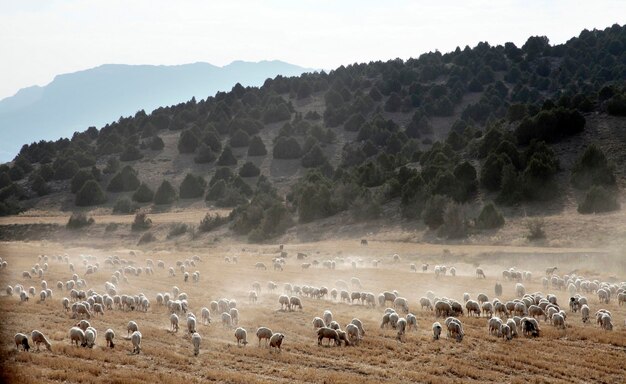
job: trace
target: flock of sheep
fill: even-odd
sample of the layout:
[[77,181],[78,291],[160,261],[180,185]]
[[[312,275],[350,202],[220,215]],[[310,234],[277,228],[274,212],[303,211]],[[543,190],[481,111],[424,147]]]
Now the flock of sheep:
[[[439,340],[444,326],[448,338],[461,342],[465,335],[460,316],[485,317],[489,334],[509,340],[520,335],[535,337],[541,334],[539,319],[565,331],[570,317],[579,312],[582,323],[590,322],[590,301],[585,295],[596,295],[600,306],[616,297],[619,305],[626,303],[626,282],[612,283],[589,279],[574,274],[558,275],[555,267],[546,269],[542,282],[544,288],[569,292],[570,300],[562,306],[555,294],[527,293],[524,283],[532,281],[532,273],[512,268],[502,271],[501,280],[513,284],[516,297],[510,300],[490,299],[486,293],[479,293],[473,299],[469,293],[464,293],[462,300],[440,297],[430,290],[416,303],[421,311],[433,311],[435,321],[431,328],[433,340]],[[151,302],[143,293],[131,294],[120,294],[120,285],[141,274],[153,275],[156,269],[167,269],[164,261],[147,259],[145,267],[137,267],[116,256],[107,256],[102,269],[96,257],[81,254],[83,277],[79,276],[75,267],[67,255],[50,257],[41,254],[30,271],[23,271],[22,279],[40,278],[40,295],[33,285],[27,289],[20,284],[6,286],[6,295],[17,295],[22,303],[38,296],[40,302],[51,299],[54,293],[44,278],[50,261],[67,265],[72,278],[55,283],[58,291],[67,294],[61,301],[62,310],[77,322],[69,328],[69,342],[77,347],[93,348],[96,344],[98,332],[90,323],[91,319],[114,310],[125,312],[140,311],[146,312],[152,309]],[[275,293],[280,284],[270,281],[265,285],[269,293],[277,296],[281,311],[289,312],[303,309],[303,299],[328,300],[336,303],[357,304],[371,308],[384,308],[380,328],[390,328],[396,331],[396,340],[405,343],[407,332],[418,329],[417,316],[410,311],[410,302],[393,289],[376,294],[364,290],[360,278],[352,277],[350,283],[339,280],[331,287],[283,283],[283,294]],[[155,298],[157,308],[165,308],[172,333],[178,332],[180,320],[184,319],[194,355],[199,354],[202,339],[197,324],[208,325],[212,322],[211,314],[218,314],[222,326],[235,329],[234,337],[238,346],[248,345],[246,328],[239,327],[239,312],[236,300],[223,298],[210,302],[208,307],[198,308],[199,318],[191,311],[186,293],[174,285],[170,292],[158,293]],[[330,310],[325,310],[320,317],[314,317],[312,323],[320,346],[325,338],[334,345],[357,346],[365,336],[364,322],[356,317],[342,329]],[[197,255],[168,267],[168,275],[174,279],[180,271],[184,284],[192,277],[192,283],[200,283],[200,271],[190,271],[203,261]],[[255,332],[260,344],[280,351],[285,335],[262,325]],[[142,334],[136,321],[132,320],[128,322],[126,340],[131,340],[132,354],[141,353]],[[85,278],[96,273],[101,273],[105,267],[113,271],[102,292],[90,287]],[[595,313],[597,325],[608,332],[613,329],[612,314],[605,308],[598,308]],[[333,269],[346,263],[345,259],[337,258],[333,260],[317,261],[302,264],[303,270],[312,266]],[[52,349],[51,343],[41,331],[33,330],[29,335],[33,345],[44,344],[48,350]],[[248,294],[249,305],[255,305],[262,291],[262,283],[254,281]],[[447,275],[456,276],[457,268],[438,265],[433,268],[436,279]],[[18,332],[15,336],[15,347],[28,351],[30,347],[28,334]],[[286,253],[281,251],[281,256],[272,260],[273,269],[281,272],[287,264]],[[104,333],[107,347],[114,348],[115,331],[108,329]],[[428,273],[429,265],[410,264],[409,271]],[[362,259],[348,260],[353,269],[364,264]],[[475,278],[486,278],[483,268],[476,268]],[[502,284],[497,282],[494,291],[496,297],[502,294]],[[267,270],[265,263],[256,262],[254,269]],[[238,257],[225,257],[226,263],[238,263]],[[8,263],[0,258],[0,269],[8,269]],[[392,263],[401,263],[400,256],[392,255]],[[381,260],[373,260],[372,266],[377,267]],[[300,261],[308,256],[304,254],[297,254]]]

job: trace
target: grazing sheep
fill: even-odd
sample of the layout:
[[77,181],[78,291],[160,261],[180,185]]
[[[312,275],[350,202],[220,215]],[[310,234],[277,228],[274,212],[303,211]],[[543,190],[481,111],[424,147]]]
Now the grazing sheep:
[[340,345],[340,341],[339,336],[336,330],[333,329],[328,327],[323,327],[318,329],[317,333],[318,337],[318,345],[322,345],[322,340],[326,338],[327,340],[328,338],[328,345],[330,346],[331,339],[335,341],[335,345],[338,346]]
[[508,341],[510,341],[512,338],[512,334],[510,326],[507,324],[502,324],[500,328],[500,333],[503,338]]
[[16,348],[19,352],[19,346],[21,345],[24,351],[28,352],[30,348],[30,346],[28,342],[28,336],[26,335],[21,333],[17,333],[14,338],[15,344],[16,344]]
[[319,317],[315,317],[312,322],[314,330],[315,329],[325,327],[326,325],[323,319]]
[[433,310],[433,307],[431,301],[427,297],[424,297],[420,298],[420,303],[421,309],[427,308],[428,309]]
[[138,326],[136,322],[134,321],[129,321],[128,325],[127,323],[127,329],[129,337],[131,334],[131,332],[137,332],[138,330]]
[[85,332],[85,342],[87,347],[91,348],[95,345],[97,337],[97,332],[95,328],[91,327],[89,327]]
[[411,313],[410,313],[406,315],[407,327],[407,331],[413,328],[416,330],[417,330],[417,319],[415,315]]
[[249,301],[249,302],[254,304],[255,303],[257,302],[258,298],[257,292],[253,290],[251,290],[248,295]]
[[389,322],[390,326],[394,329],[396,329],[397,325],[397,321],[398,322],[400,318],[398,314],[394,312],[393,312],[389,314]]
[[133,347],[132,355],[133,354],[139,354],[141,350],[141,346],[142,334],[138,331],[134,331],[132,335],[131,336],[131,340]]
[[329,326],[333,319],[333,315],[331,311],[329,310],[325,310],[322,317],[326,326]]
[[222,321],[222,325],[226,327],[232,327],[232,318],[229,312],[223,312],[221,316]]
[[91,325],[88,321],[84,320],[81,320],[80,322],[75,325],[76,326],[80,328],[81,330],[86,331]]
[[79,346],[79,342],[80,342],[80,346],[84,347],[87,345],[85,339],[85,334],[83,330],[77,327],[72,327],[69,332],[69,336],[72,345],[75,341],[77,347]]
[[526,293],[526,291],[524,285],[520,283],[517,283],[515,287],[517,297],[522,298]]
[[506,326],[507,324],[509,328],[511,333],[511,337],[517,336],[517,324],[514,319],[508,319],[506,323]]
[[561,314],[559,313],[554,313],[551,318],[552,323],[556,329],[565,329],[565,320]]
[[267,270],[267,268],[265,264],[261,262],[257,262],[255,265],[255,269],[260,269]]
[[289,298],[290,309],[293,310],[296,308],[300,309],[302,311],[303,309],[302,304],[300,298],[296,297],[297,296],[293,296]]
[[199,354],[200,344],[202,339],[199,333],[195,332],[194,332],[191,337],[191,341],[194,348],[194,356],[196,356]]
[[261,340],[264,339],[266,340],[266,347],[273,334],[271,330],[272,329],[270,329],[266,327],[259,327],[256,332],[256,336],[258,337],[259,341],[259,348],[261,345]]
[[403,342],[407,326],[407,322],[405,318],[401,318],[397,321],[396,325],[397,333],[396,339],[401,342]]
[[523,332],[525,336],[529,337],[530,336],[535,337],[539,336],[540,332],[540,330],[537,321],[533,318],[532,318],[525,317],[521,319],[521,327]]
[[42,345],[42,343],[46,346],[47,350],[51,351],[51,345],[49,341],[41,332],[37,330],[33,330],[31,333],[31,338],[33,342],[37,347],[38,351],[41,343]]
[[79,315],[85,315],[87,319],[91,319],[91,314],[89,310],[85,304],[83,303],[75,303],[75,307],[72,308],[74,314],[73,318]]
[[188,315],[187,320],[187,327],[190,334],[192,334],[196,333],[196,318],[190,315]]
[[441,334],[442,328],[441,324],[438,322],[434,322],[432,326],[433,334],[433,339],[437,340],[439,339]]
[[269,343],[270,351],[272,351],[272,348],[277,348],[279,352],[283,349],[281,349],[282,342],[285,336],[283,334],[279,333],[274,333],[269,340]]
[[626,292],[621,292],[619,293],[618,294],[618,305],[620,306],[624,303],[626,303]]
[[96,303],[95,303],[93,307],[94,311],[93,310],[94,315],[98,314],[104,315],[104,308],[102,304]]
[[290,301],[288,296],[284,295],[280,295],[278,300],[280,305],[281,305],[281,311],[286,310],[290,310]]
[[210,316],[210,312],[208,308],[207,307],[203,307],[201,310],[201,320],[203,325],[205,325],[210,324],[211,320]]
[[486,278],[485,274],[482,268],[476,268],[475,274],[477,278],[481,278],[481,276],[484,280]]
[[405,298],[399,297],[397,297],[394,301],[394,308],[397,310],[399,307],[403,312],[404,313],[409,313],[409,309],[408,302]]
[[20,300],[21,302],[28,301],[29,299],[28,295],[25,291],[21,291],[23,292],[20,292]]
[[489,299],[487,295],[483,293],[479,293],[481,294],[478,294],[477,299],[478,303],[481,305],[484,303],[489,301]]
[[172,332],[177,332],[179,328],[179,318],[174,312],[170,317],[170,328]]
[[113,330],[111,329],[107,329],[105,332],[104,336],[107,343],[107,347],[112,348],[110,349],[114,348],[114,344],[113,339],[115,338],[115,334]]
[[489,334],[491,335],[500,336],[500,331],[502,323],[503,324],[501,319],[497,317],[493,317],[489,319],[488,324]]
[[435,303],[435,313],[436,317],[446,317],[452,315],[453,311],[451,306],[448,302],[442,301],[440,300]]
[[613,327],[611,315],[607,313],[603,313],[600,319],[601,323],[601,328],[607,331],[612,331]]
[[239,346],[248,344],[247,339],[247,333],[245,329],[244,328],[238,327],[235,331],[235,337],[237,341],[237,345]]
[[582,304],[581,310],[582,322],[585,323],[589,322],[590,310],[590,309],[585,303],[583,306]]
[[472,316],[474,314],[478,317],[482,316],[481,315],[481,309],[479,303],[473,300],[470,300],[466,302],[466,308],[468,316]]
[[231,317],[231,323],[233,326],[237,326],[238,324],[239,317],[238,314],[238,309],[236,308],[231,308],[229,312],[229,313]]
[[496,296],[501,296],[503,291],[502,290],[502,285],[499,283],[497,282],[495,283],[494,292]]
[[346,332],[347,337],[351,344],[358,344],[361,338],[361,333],[358,326],[352,323],[346,325],[346,329],[345,334]]
[[456,320],[451,321],[447,324],[449,336],[457,340],[457,342],[461,342],[463,340],[464,334],[463,328],[460,322],[460,321]]

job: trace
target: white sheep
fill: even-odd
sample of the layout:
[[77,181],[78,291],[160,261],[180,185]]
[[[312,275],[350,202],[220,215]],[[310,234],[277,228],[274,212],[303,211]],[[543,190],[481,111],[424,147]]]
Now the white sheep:
[[289,297],[286,295],[280,295],[278,300],[280,305],[281,305],[281,310],[289,310],[290,308],[290,304]]
[[438,322],[434,322],[432,326],[433,334],[433,339],[437,340],[439,339],[441,334],[442,328],[441,324]]
[[33,330],[31,333],[31,338],[33,342],[37,347],[38,351],[41,343],[42,345],[42,343],[46,346],[47,350],[51,351],[51,344],[47,338],[41,332],[37,330]]
[[104,336],[107,343],[107,347],[114,348],[114,344],[113,339],[115,338],[115,334],[113,330],[111,329],[107,329],[105,332]]
[[561,314],[559,313],[554,313],[551,318],[552,324],[553,324],[555,328],[561,329],[565,329],[565,320]]
[[77,327],[72,327],[69,332],[69,334],[71,345],[75,342],[77,347],[79,346],[79,342],[80,342],[80,346],[85,347],[86,345],[85,338],[85,334],[83,330]]
[[270,352],[273,348],[277,348],[279,352],[283,349],[281,349],[282,342],[285,336],[283,334],[279,333],[275,333],[270,337],[269,342]]
[[361,338],[361,333],[358,326],[353,323],[349,323],[351,324],[346,325],[345,331],[350,343],[357,344],[358,344]]
[[142,334],[138,331],[134,331],[132,335],[131,336],[131,340],[133,345],[133,349],[132,353],[135,354],[139,354],[141,350],[141,346]]
[[408,313],[409,311],[408,301],[405,298],[401,297],[397,297],[394,301],[394,307],[396,310],[401,309],[403,313]]
[[326,326],[330,325],[333,319],[333,315],[331,311],[329,310],[325,310],[322,317]]
[[587,304],[583,304],[581,308],[581,310],[582,322],[585,323],[589,322],[590,310],[590,309]]
[[137,332],[138,330],[138,326],[136,322],[134,321],[129,321],[129,324],[128,322],[127,326],[128,335],[131,335],[131,332]]
[[410,313],[406,315],[407,327],[407,331],[411,329],[412,328],[415,330],[417,330],[417,319],[415,315],[411,313]]
[[407,325],[407,322],[405,318],[399,318],[396,324],[397,334],[396,339],[401,342],[403,342]]
[[202,324],[205,325],[209,324],[211,322],[210,313],[209,309],[207,307],[203,307],[201,310],[201,316]]
[[95,328],[91,327],[89,327],[85,332],[85,342],[87,347],[91,348],[95,345],[97,337],[97,332]]
[[197,356],[199,353],[200,346],[201,340],[202,339],[199,333],[195,332],[194,332],[191,338],[191,341],[193,345],[194,349],[194,356]]
[[302,311],[303,308],[302,305],[300,298],[296,297],[297,296],[293,296],[289,298],[290,306],[291,310],[295,310],[296,307]]
[[189,333],[193,334],[194,333],[196,332],[196,318],[190,315],[188,315],[187,320],[187,326]]
[[512,334],[511,329],[509,325],[503,323],[500,327],[500,333],[503,338],[508,341],[512,339]]
[[235,337],[237,341],[237,345],[239,346],[248,344],[247,339],[247,333],[245,329],[241,327],[238,327],[235,331]]
[[30,347],[29,343],[28,342],[28,336],[24,334],[20,333],[17,333],[14,338],[15,344],[16,344],[16,348],[19,352],[19,346],[22,346],[23,350],[27,352],[29,351]]
[[228,327],[232,327],[232,318],[229,312],[223,312],[221,316],[222,324],[223,326]]
[[266,346],[273,334],[271,329],[270,329],[266,327],[259,327],[256,332],[256,336],[258,337],[259,341],[259,348],[261,345],[261,340],[264,339],[266,340]]
[[248,296],[250,304],[251,303],[256,303],[258,299],[258,296],[256,291],[252,290],[250,291]]
[[236,308],[231,308],[229,312],[231,319],[231,325],[233,326],[237,326],[238,324],[239,318],[238,309]]

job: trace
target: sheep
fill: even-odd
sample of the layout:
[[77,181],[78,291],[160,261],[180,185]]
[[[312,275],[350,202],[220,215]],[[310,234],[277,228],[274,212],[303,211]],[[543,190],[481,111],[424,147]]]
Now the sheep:
[[96,303],[95,302],[93,309],[95,310],[93,311],[94,315],[98,314],[104,315],[104,308],[102,304]]
[[229,312],[223,312],[221,315],[222,325],[229,328],[232,327],[232,318]]
[[397,328],[397,322],[399,321],[400,317],[397,313],[394,312],[389,314],[389,323],[392,328],[395,329]]
[[199,353],[200,346],[201,340],[202,339],[199,333],[195,332],[194,332],[191,337],[191,341],[194,348],[194,356],[197,356]]
[[500,328],[500,333],[503,338],[508,341],[509,341],[512,339],[512,335],[510,326],[507,324],[502,324]]
[[500,331],[502,323],[501,319],[497,317],[491,317],[488,322],[488,326],[489,334],[493,335],[500,336]]
[[340,330],[340,326],[338,322],[333,320],[328,327],[333,329],[336,330]]
[[261,262],[257,262],[255,265],[255,269],[260,269],[267,270],[267,268],[265,264]]
[[551,318],[552,324],[553,324],[555,328],[565,329],[565,320],[561,314],[559,313],[554,313]]
[[251,290],[248,295],[249,301],[249,302],[254,304],[255,303],[257,302],[258,298],[257,292],[253,290]]
[[590,309],[585,303],[583,306],[582,304],[581,310],[582,322],[585,323],[589,322]]
[[170,317],[170,328],[172,332],[177,332],[179,328],[179,318],[174,312]]
[[281,311],[286,310],[290,310],[290,301],[288,296],[284,295],[280,295],[278,300],[280,305],[281,305]]
[[448,316],[452,314],[452,308],[450,304],[444,301],[437,301],[435,304],[435,315],[438,317],[444,317]]
[[128,333],[127,336],[131,336],[131,332],[137,332],[138,330],[138,326],[136,322],[134,321],[129,321],[129,322],[127,325],[127,329]]
[[526,291],[524,285],[520,283],[517,283],[515,287],[517,297],[521,298],[525,295]]
[[514,319],[508,319],[506,323],[506,326],[507,324],[509,328],[511,333],[511,337],[517,336],[517,324]]
[[237,345],[239,346],[248,344],[247,339],[247,333],[245,329],[241,327],[238,327],[235,331],[235,337],[237,341]]
[[133,348],[132,354],[139,354],[141,350],[141,346],[142,334],[138,331],[134,331],[131,337]]
[[482,268],[476,268],[475,274],[477,278],[481,278],[481,276],[484,280],[486,278],[485,274]]
[[277,284],[272,281],[269,281],[267,285],[269,291],[271,292],[275,290],[278,286]]
[[396,309],[400,308],[404,313],[408,313],[409,311],[408,302],[405,298],[399,297],[397,297],[394,301],[394,308]]
[[271,330],[272,329],[270,329],[266,327],[259,327],[256,332],[256,336],[258,337],[259,341],[259,347],[261,347],[261,340],[264,339],[266,340],[266,347],[273,334]]
[[293,296],[289,298],[289,301],[290,307],[292,310],[297,307],[298,308],[302,311],[303,308],[302,305],[300,298],[296,297],[297,296]]
[[624,303],[626,303],[626,292],[621,292],[619,293],[618,294],[618,305],[620,306]]
[[85,315],[87,319],[91,319],[91,313],[87,307],[84,303],[75,303],[76,307],[73,307],[74,317],[80,315]]
[[333,319],[333,315],[331,311],[329,310],[325,310],[322,317],[327,327],[330,323],[331,323]]
[[534,318],[538,316],[542,316],[544,317],[544,321],[548,321],[548,317],[544,310],[542,310],[540,306],[535,305],[531,305],[527,310],[528,311],[528,315]]
[[602,315],[600,319],[601,323],[601,328],[607,331],[612,331],[613,327],[611,315],[607,313],[602,314]]
[[97,332],[95,328],[89,327],[85,332],[85,338],[86,346],[92,349],[96,342],[97,336]]
[[533,318],[531,318],[525,317],[521,319],[521,327],[523,332],[525,336],[532,336],[534,337],[539,336],[540,329],[539,328],[537,321]]
[[326,326],[323,319],[319,317],[315,317],[312,322],[314,330],[315,329],[321,328]]
[[407,326],[407,330],[409,330],[413,327],[416,331],[417,329],[417,319],[415,315],[411,313],[410,313],[406,315]]
[[48,351],[51,351],[51,344],[47,338],[41,332],[37,330],[33,330],[31,333],[31,338],[33,342],[37,347],[38,351],[41,343],[42,344],[43,343]]
[[433,307],[431,301],[427,297],[424,297],[420,298],[420,303],[421,309],[422,309],[426,308],[431,310],[432,311],[433,311]]
[[14,337],[16,348],[19,352],[19,346],[21,345],[24,351],[28,352],[30,348],[30,346],[28,342],[28,336],[26,335],[21,333],[17,333]]
[[480,305],[482,305],[484,303],[489,301],[489,299],[487,295],[483,293],[479,293],[477,296],[477,300]]
[[397,334],[396,338],[398,341],[403,342],[407,325],[407,322],[405,318],[400,318],[397,322],[396,324]]
[[449,322],[447,326],[448,328],[448,332],[451,337],[455,338],[457,342],[461,342],[463,340],[464,334],[463,329],[461,324],[459,320],[454,320]]
[[203,325],[205,325],[210,324],[211,320],[210,316],[210,312],[208,308],[207,307],[203,307],[201,310],[201,320]]
[[442,329],[441,324],[438,322],[434,322],[432,326],[433,334],[433,339],[438,340],[440,337]]
[[87,345],[85,339],[85,334],[83,330],[77,327],[72,327],[69,332],[69,336],[72,345],[75,341],[77,347],[79,346],[79,342],[80,342],[80,346],[84,347]]
[[346,325],[345,332],[350,343],[356,344],[360,341],[361,337],[361,333],[358,326],[352,323]]
[[80,322],[75,325],[76,326],[80,328],[81,330],[86,331],[91,325],[88,321],[84,320],[81,320]]
[[236,308],[231,308],[229,312],[229,313],[231,317],[231,323],[233,326],[237,326],[238,324],[239,317],[238,314],[238,309]]
[[608,304],[610,300],[610,290],[609,290],[602,288],[598,290],[597,291],[598,298],[600,302],[603,302]]
[[474,314],[478,317],[480,317],[481,313],[481,309],[479,303],[473,300],[470,300],[466,302],[466,308],[468,316],[472,316],[472,314]]
[[322,341],[324,338],[328,339],[328,344],[330,347],[330,341],[333,340],[335,341],[335,345],[339,346],[340,345],[340,341],[339,336],[336,330],[333,329],[328,327],[322,327],[317,330],[318,339],[318,345],[322,345]]
[[113,339],[115,338],[115,334],[113,330],[111,329],[107,329],[105,332],[104,336],[107,343],[107,347],[108,347],[112,349],[114,348],[114,344]]
[[188,315],[187,320],[187,327],[190,334],[192,334],[196,333],[196,318],[190,315]]
[[270,337],[269,342],[270,352],[273,348],[277,348],[279,352],[283,349],[281,349],[282,342],[285,336],[283,334],[279,333],[275,333]]
[[21,302],[28,301],[29,299],[28,295],[25,291],[21,291],[23,292],[20,292],[20,300]]

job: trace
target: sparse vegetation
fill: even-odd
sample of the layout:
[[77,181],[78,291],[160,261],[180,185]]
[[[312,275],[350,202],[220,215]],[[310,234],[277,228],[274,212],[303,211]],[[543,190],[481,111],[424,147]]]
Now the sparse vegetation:
[[170,228],[166,239],[170,239],[184,234],[189,230],[189,226],[187,224],[183,223],[175,223],[170,226]]
[[526,236],[531,241],[535,240],[546,239],[545,226],[545,219],[538,217],[535,218],[531,218],[527,219],[525,225],[528,232]]
[[98,205],[103,203],[107,200],[105,192],[102,189],[97,181],[93,180],[88,180],[76,194],[75,203],[78,206],[89,206]]
[[117,200],[113,207],[112,212],[115,214],[131,214],[135,212],[139,209],[139,207],[128,199],[126,198],[122,198]]
[[578,206],[578,212],[584,214],[610,212],[615,211],[620,209],[620,203],[618,202],[616,194],[612,191],[601,186],[593,186],[588,192],[582,202]]
[[229,217],[222,217],[217,214],[213,215],[209,213],[207,213],[198,226],[198,230],[201,232],[209,232],[218,227],[225,224],[229,221]]
[[86,213],[80,212],[74,212],[70,217],[66,225],[66,228],[71,229],[80,229],[91,225],[95,223],[95,220],[91,217],[87,217]]
[[503,216],[501,212],[497,209],[493,203],[487,203],[482,209],[476,221],[477,227],[483,229],[494,229],[499,228],[504,225],[505,221]]
[[159,187],[155,193],[154,198],[154,203],[158,205],[166,205],[171,204],[175,201],[176,197],[176,191],[172,185],[166,180],[164,180]]
[[153,233],[149,232],[145,233],[139,238],[138,245],[146,244],[152,242],[156,241],[157,239]]
[[134,231],[141,231],[149,229],[152,225],[152,220],[144,213],[137,213],[132,224],[131,229]]

